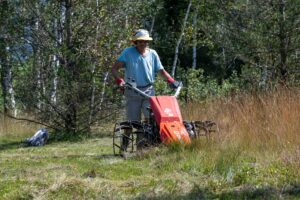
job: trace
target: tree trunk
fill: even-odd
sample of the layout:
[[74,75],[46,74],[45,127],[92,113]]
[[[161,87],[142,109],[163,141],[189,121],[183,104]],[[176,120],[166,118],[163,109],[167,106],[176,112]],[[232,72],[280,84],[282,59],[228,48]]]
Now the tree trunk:
[[288,73],[287,66],[287,57],[288,51],[287,53],[288,45],[288,40],[286,26],[285,0],[280,0],[279,7],[280,15],[279,28],[279,32],[280,50],[280,64],[279,68],[281,84],[286,85]]
[[[53,76],[51,93],[50,95],[51,103],[54,105],[56,105],[57,101],[57,90],[58,80],[58,76],[57,74],[59,69],[60,63],[60,61],[57,54],[53,54],[55,55],[52,55],[53,60],[52,65],[52,70]],[[55,35],[55,47],[58,48],[59,48],[60,45],[62,40],[62,34],[59,27],[60,27],[59,21],[56,18],[54,21],[54,27],[53,27]]]
[[68,94],[65,98],[65,101],[67,109],[66,115],[65,126],[67,132],[75,134],[78,130],[77,121],[77,106],[78,98],[77,100],[78,84],[78,75],[79,75],[76,69],[75,59],[74,54],[76,51],[73,46],[72,43],[72,33],[71,24],[72,10],[71,12],[72,6],[72,0],[66,0],[64,1],[65,5],[65,24],[64,28],[65,32],[65,45],[67,50],[64,54],[64,65],[67,72],[66,77],[66,83],[68,90]]
[[0,21],[1,19],[0,27],[1,25],[0,32],[0,51],[1,83],[2,88],[3,104],[3,110],[6,115],[10,111],[12,111],[12,115],[15,116],[17,115],[15,96],[13,87],[12,70],[10,52],[10,42],[9,44],[11,35],[8,29],[6,29],[6,28],[9,23],[9,2],[7,1],[0,1]]
[[102,88],[100,100],[100,105],[99,103],[100,106],[100,110],[104,101],[105,91],[106,86],[109,75],[109,74],[107,71],[104,75],[103,83],[102,84]]
[[194,28],[193,33],[193,58],[192,69],[196,69],[197,63],[197,11],[196,9],[193,19],[193,30]]
[[9,48],[6,44],[5,39],[1,39],[0,42],[0,53],[1,77],[2,94],[3,98],[3,109],[5,114],[9,114],[9,111],[11,111],[10,115],[11,114],[15,117],[17,114],[15,96],[13,86],[12,70],[9,61],[8,53],[9,49]]
[[[44,81],[43,72],[41,53],[41,51],[40,46],[36,45],[35,45],[33,49],[34,53],[34,62],[33,66],[35,70],[36,75],[35,79],[36,77],[37,101],[37,108],[40,110],[42,110],[43,105],[43,101],[42,99],[45,94],[45,85],[43,81]],[[33,30],[34,28],[35,33],[39,33],[40,31],[40,25],[39,18],[40,12],[38,3],[36,3],[35,6],[36,11],[37,15],[35,18],[35,22]]]
[[176,69],[177,62],[178,58],[179,51],[179,47],[181,43],[182,38],[184,34],[184,29],[185,31],[186,24],[189,14],[192,3],[192,1],[190,0],[187,10],[185,14],[185,16],[181,30],[181,33],[176,43],[174,59],[172,69],[171,75],[174,77]]
[[151,25],[149,33],[151,35],[153,31],[155,22],[155,15],[153,15],[151,23]]
[[8,67],[7,76],[8,74],[7,78],[8,92],[10,101],[10,105],[13,116],[16,117],[17,115],[16,103],[15,99],[15,95],[13,85],[12,70],[11,65],[7,65],[10,67]]
[[5,42],[5,38],[0,38],[0,56],[1,74],[1,82],[2,90],[3,106],[3,110],[5,115],[9,114],[8,113],[8,103],[7,98],[8,94],[8,83],[7,79],[8,75],[8,68],[7,57],[5,48],[6,48]]
[[[93,120],[92,121],[93,117],[95,108],[95,97],[96,83],[95,78],[96,60],[98,59],[92,59],[93,64],[92,65],[91,75],[92,75],[91,95],[89,109],[89,118],[88,122],[89,126],[91,125]],[[95,44],[97,44],[97,42],[99,35],[99,29],[100,23],[98,18],[97,20],[96,31]],[[96,0],[96,13],[99,13],[99,0]],[[87,127],[89,128],[91,127]]]
[[92,122],[95,106],[95,67],[96,63],[94,63],[92,69],[92,78],[91,93],[90,103],[89,108],[90,112],[89,113],[89,122],[88,120],[89,127],[92,123]]

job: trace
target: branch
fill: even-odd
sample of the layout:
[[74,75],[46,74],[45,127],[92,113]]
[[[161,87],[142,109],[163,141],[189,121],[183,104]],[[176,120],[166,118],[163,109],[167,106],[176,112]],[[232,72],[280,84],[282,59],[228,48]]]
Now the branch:
[[31,119],[23,118],[15,117],[9,114],[4,115],[6,116],[13,119],[21,121],[25,121],[37,124],[39,124],[54,130],[60,130],[58,129],[57,128],[41,122]]

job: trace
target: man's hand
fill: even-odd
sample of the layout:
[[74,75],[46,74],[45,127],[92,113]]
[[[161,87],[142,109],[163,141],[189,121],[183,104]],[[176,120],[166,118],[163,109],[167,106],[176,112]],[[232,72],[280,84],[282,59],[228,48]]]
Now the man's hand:
[[175,80],[171,77],[169,76],[167,80],[168,83],[170,88],[172,89],[176,89],[180,86],[180,82],[179,82]]
[[170,87],[170,88],[175,89],[176,89],[180,86],[180,82],[174,80],[168,72],[163,69],[161,70],[160,71],[161,74],[164,78],[165,76],[165,79],[168,83]]
[[119,87],[120,92],[121,92],[123,95],[125,91],[124,84],[125,86],[125,81],[121,78],[116,78],[115,82],[116,80],[116,82]]
[[123,87],[125,85],[125,81],[121,78],[116,78],[116,83],[117,83],[119,87]]
[[180,82],[178,81],[173,80],[175,81],[171,83],[169,83],[169,87],[172,89],[176,89],[180,86]]

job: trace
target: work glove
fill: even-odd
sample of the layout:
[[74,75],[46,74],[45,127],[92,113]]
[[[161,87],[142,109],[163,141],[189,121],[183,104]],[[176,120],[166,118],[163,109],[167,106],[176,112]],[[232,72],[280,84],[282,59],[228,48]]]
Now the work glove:
[[176,89],[180,86],[180,82],[179,82],[175,80],[171,77],[170,76],[167,80],[168,83],[170,88],[172,89]]
[[122,78],[118,78],[114,81],[116,81],[116,83],[119,87],[121,93],[124,94],[125,88],[124,89],[125,82]]
[[115,80],[119,87],[123,87],[125,85],[125,81],[121,78],[118,78]]
[[171,83],[169,83],[169,87],[172,89],[176,89],[180,86],[180,82],[179,81],[175,81]]

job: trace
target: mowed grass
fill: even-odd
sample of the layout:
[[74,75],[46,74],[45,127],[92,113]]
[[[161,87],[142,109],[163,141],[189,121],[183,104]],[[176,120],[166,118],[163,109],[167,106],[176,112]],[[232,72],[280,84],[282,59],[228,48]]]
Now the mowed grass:
[[203,137],[195,141],[189,146],[175,145],[154,147],[150,150],[126,159],[112,156],[112,139],[107,129],[98,130],[94,137],[72,142],[53,142],[41,147],[25,147],[19,142],[34,133],[38,127],[10,121],[6,121],[5,133],[0,127],[0,173],[0,199],[300,199],[300,139],[299,135],[300,125],[300,94],[298,90],[281,90],[276,92],[252,95],[248,94],[234,96],[224,99],[216,99],[198,103],[191,103],[183,107],[182,112],[185,119],[196,120],[213,120],[218,123],[220,131],[212,136],[209,140]]

